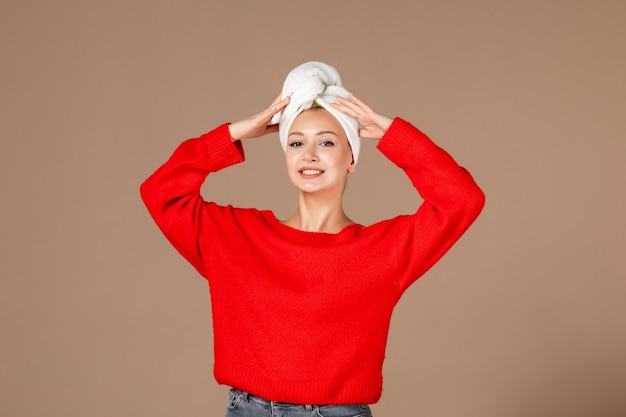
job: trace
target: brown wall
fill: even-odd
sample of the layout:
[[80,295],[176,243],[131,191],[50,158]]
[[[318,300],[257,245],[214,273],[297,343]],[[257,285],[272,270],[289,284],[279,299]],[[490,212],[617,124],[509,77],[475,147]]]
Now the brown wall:
[[[0,8],[2,135],[0,149],[0,275],[1,344],[0,415],[9,417],[224,416],[226,390],[212,380],[210,308],[206,285],[161,236],[139,200],[138,186],[182,140],[263,109],[275,97],[288,70],[307,59],[323,60],[339,68],[346,86],[383,114],[403,116],[424,130],[471,171],[488,196],[485,212],[451,252],[406,294],[394,315],[387,354],[383,400],[373,407],[376,416],[555,417],[626,416],[626,270],[623,253],[626,248],[626,3],[622,1],[284,1],[113,0],[75,1],[4,2]],[[219,202],[273,209],[282,218],[294,209],[294,194],[287,182],[276,137],[247,144],[248,162],[215,175],[214,196]],[[348,214],[363,224],[415,209],[418,202],[403,175],[367,142],[347,193]]]

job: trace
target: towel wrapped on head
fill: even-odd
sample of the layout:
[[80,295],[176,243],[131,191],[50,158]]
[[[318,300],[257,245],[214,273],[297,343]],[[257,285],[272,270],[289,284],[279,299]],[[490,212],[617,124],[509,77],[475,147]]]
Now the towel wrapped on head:
[[283,99],[291,94],[290,103],[272,118],[271,124],[279,123],[279,136],[282,147],[286,149],[289,130],[295,119],[302,111],[309,109],[316,103],[334,116],[339,122],[345,131],[353,154],[354,164],[357,161],[360,149],[359,124],[357,120],[331,107],[329,103],[336,102],[336,96],[348,97],[350,93],[343,87],[338,71],[330,65],[316,61],[311,61],[302,64],[290,71],[285,80],[282,91]]

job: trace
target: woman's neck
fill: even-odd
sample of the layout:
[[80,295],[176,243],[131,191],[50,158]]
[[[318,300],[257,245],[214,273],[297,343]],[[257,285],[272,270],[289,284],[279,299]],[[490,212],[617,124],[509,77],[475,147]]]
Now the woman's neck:
[[331,233],[338,233],[346,227],[355,223],[348,218],[343,209],[341,200],[330,202],[326,199],[317,198],[302,193],[299,198],[299,203],[295,214],[291,217],[282,223],[296,229],[304,231]]

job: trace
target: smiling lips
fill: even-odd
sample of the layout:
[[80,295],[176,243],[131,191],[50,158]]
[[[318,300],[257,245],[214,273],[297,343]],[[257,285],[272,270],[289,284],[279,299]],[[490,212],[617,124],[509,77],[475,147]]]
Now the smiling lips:
[[308,168],[304,168],[304,169],[299,170],[299,173],[304,176],[316,176],[321,175],[324,171],[317,169]]

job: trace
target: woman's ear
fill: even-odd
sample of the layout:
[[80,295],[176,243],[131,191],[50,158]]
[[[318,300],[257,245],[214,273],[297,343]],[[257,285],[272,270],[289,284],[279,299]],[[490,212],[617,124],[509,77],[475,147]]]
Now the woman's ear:
[[347,172],[349,173],[353,173],[355,170],[355,164],[353,159],[351,163],[348,167]]

